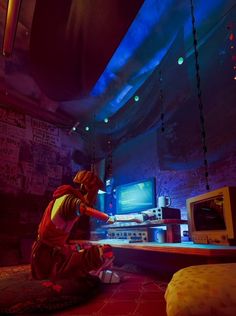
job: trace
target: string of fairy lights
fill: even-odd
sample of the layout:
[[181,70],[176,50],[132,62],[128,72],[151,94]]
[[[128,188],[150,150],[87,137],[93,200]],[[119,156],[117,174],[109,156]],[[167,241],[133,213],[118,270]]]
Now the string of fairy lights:
[[235,23],[232,22],[227,25],[228,34],[229,48],[229,50],[231,55],[232,65],[233,78],[236,82],[236,39],[235,30],[236,28]]

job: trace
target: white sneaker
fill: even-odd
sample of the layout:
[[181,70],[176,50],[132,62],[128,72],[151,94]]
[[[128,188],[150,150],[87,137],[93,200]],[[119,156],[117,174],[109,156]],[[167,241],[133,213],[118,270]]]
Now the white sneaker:
[[98,276],[100,279],[102,283],[111,284],[119,283],[120,281],[120,277],[117,273],[110,270],[104,270],[100,271],[100,272]]

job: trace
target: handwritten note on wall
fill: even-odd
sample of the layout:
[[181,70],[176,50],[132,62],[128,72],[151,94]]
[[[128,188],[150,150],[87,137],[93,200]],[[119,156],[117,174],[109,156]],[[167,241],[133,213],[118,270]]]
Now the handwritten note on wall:
[[59,131],[59,129],[48,123],[34,119],[32,119],[31,122],[32,131],[33,135],[33,142],[50,146],[54,146],[59,147],[61,146]]
[[12,192],[17,193],[22,192],[40,195],[44,195],[46,191],[51,191],[61,184],[64,175],[68,176],[68,172],[72,172],[71,161],[71,156],[72,148],[61,143],[61,130],[52,124],[35,119],[23,114],[9,110],[0,108],[0,166],[1,170],[0,177],[0,190],[4,192]]

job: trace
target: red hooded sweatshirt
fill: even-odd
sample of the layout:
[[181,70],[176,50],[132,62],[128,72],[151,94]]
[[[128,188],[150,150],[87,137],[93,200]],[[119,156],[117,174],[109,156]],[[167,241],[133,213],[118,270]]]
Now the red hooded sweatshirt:
[[40,240],[47,244],[51,246],[57,246],[62,247],[65,245],[67,238],[68,240],[69,233],[65,232],[60,229],[56,228],[55,224],[52,222],[51,217],[51,211],[52,211],[55,200],[60,197],[67,194],[71,194],[80,199],[82,201],[80,202],[85,202],[84,198],[80,191],[76,189],[69,185],[62,185],[55,190],[53,194],[53,200],[50,202],[45,211],[38,230],[38,236]]

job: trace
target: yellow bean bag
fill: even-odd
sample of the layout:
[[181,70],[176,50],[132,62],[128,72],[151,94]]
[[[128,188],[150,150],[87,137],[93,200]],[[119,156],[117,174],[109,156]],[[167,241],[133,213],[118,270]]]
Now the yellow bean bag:
[[176,272],[169,283],[165,293],[166,306],[167,316],[236,316],[236,263],[226,263],[224,264],[210,264],[186,267]]

